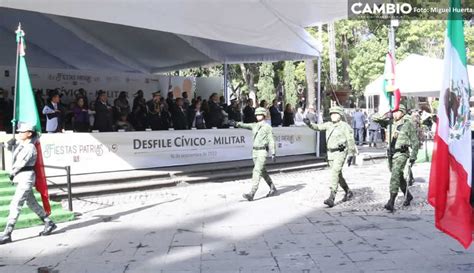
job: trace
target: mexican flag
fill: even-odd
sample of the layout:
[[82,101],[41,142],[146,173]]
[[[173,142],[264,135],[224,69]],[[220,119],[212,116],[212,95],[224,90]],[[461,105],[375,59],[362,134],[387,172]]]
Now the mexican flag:
[[[15,110],[13,123],[15,125],[22,122],[35,125],[37,133],[41,133],[41,125],[30,80],[25,58],[25,47],[24,38],[25,34],[19,26],[16,32],[17,50],[17,63],[18,63],[16,79],[15,100]],[[34,143],[37,150],[37,158],[35,166],[36,178],[36,183],[35,185],[36,189],[40,194],[45,212],[49,215],[51,211],[49,200],[48,190],[44,168],[41,145],[39,139]]]
[[470,89],[466,65],[466,55],[463,28],[462,14],[454,10],[461,8],[461,0],[450,0],[451,11],[448,17],[444,55],[444,77],[440,95],[437,132],[435,136],[435,141],[431,168],[428,199],[435,210],[435,224],[437,228],[456,239],[467,249],[472,242],[474,227],[474,210],[471,202],[472,186],[472,163],[471,134],[469,116],[469,105]]
[[[394,57],[389,51],[386,56],[384,72],[383,88],[382,89],[383,94],[380,96],[379,111],[382,114],[386,113],[390,111],[397,111],[399,107],[401,95],[399,88],[396,85],[396,77],[395,70],[396,62]],[[390,96],[391,97],[391,104],[390,101]]]

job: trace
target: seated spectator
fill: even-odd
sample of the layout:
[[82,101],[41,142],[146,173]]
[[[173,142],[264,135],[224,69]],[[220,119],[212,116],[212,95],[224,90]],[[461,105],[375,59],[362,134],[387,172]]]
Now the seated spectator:
[[80,97],[76,100],[76,104],[73,109],[74,117],[73,125],[75,133],[76,132],[89,132],[89,113],[87,108],[85,104],[84,98]]
[[293,107],[289,104],[286,104],[284,112],[283,121],[283,125],[284,127],[288,127],[292,125],[294,125],[294,114],[292,108]]
[[133,127],[129,121],[128,120],[128,115],[124,113],[122,113],[119,119],[115,124],[116,131],[123,130],[127,132],[130,131],[134,131]]

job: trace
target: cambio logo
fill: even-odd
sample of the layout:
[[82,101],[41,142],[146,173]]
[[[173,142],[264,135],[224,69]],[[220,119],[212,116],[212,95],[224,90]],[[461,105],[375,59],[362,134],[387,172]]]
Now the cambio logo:
[[357,15],[364,14],[391,14],[389,15],[398,14],[410,14],[413,9],[410,3],[387,3],[377,4],[373,3],[373,4],[357,2],[351,5],[351,9],[352,13]]

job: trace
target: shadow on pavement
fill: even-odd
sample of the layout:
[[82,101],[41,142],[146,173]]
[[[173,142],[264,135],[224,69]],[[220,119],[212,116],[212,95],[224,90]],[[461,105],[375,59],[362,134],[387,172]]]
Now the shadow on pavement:
[[114,221],[118,219],[123,216],[128,215],[142,211],[157,206],[168,203],[174,202],[179,200],[182,198],[175,198],[175,199],[148,205],[132,209],[118,213],[110,215],[95,215],[96,219],[93,219],[68,226],[55,232],[55,233],[59,233],[68,231],[80,228],[82,228],[97,224],[101,222],[109,222]]

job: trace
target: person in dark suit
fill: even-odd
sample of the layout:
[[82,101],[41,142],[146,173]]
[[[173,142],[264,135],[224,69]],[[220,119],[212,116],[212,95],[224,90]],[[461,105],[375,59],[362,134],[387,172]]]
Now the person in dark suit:
[[49,99],[42,112],[46,115],[47,120],[46,125],[46,131],[49,133],[53,133],[62,132],[63,128],[65,111],[64,107],[61,105],[59,92],[53,90],[49,95]]
[[172,111],[172,116],[173,126],[175,130],[183,130],[188,129],[188,123],[187,112],[184,108],[184,102],[182,98],[177,98],[176,101],[176,108],[175,106],[173,113]]
[[206,127],[205,121],[204,118],[204,113],[201,109],[201,102],[197,100],[193,102],[193,104],[188,113],[188,128],[205,129]]
[[142,90],[138,90],[135,94],[135,97],[133,101],[131,122],[136,131],[144,131],[147,125],[147,110],[146,101],[144,97],[144,94]]
[[283,121],[283,126],[285,127],[289,127],[290,125],[294,125],[294,114],[292,109],[291,104],[286,104],[284,112]]
[[95,103],[95,111],[96,111],[94,124],[93,128],[96,130],[99,130],[99,132],[109,132],[113,131],[112,124],[113,126],[112,112],[112,108],[108,103],[108,99],[107,95],[105,91],[100,90],[97,99]]
[[253,100],[248,98],[246,107],[243,110],[243,122],[246,123],[252,123],[257,122],[256,118],[255,117],[255,110],[253,107]]
[[207,128],[214,128],[212,127],[222,128],[223,124],[223,119],[224,119],[221,106],[219,104],[219,99],[217,94],[213,93],[210,97],[208,104],[209,106],[209,113],[206,117],[206,124]]
[[235,99],[231,101],[231,105],[227,108],[228,118],[230,120],[232,120],[238,122],[242,121],[242,115],[238,106],[238,104],[236,100]]
[[282,116],[280,111],[278,108],[278,102],[275,98],[272,103],[272,105],[269,109],[271,117],[271,126],[273,127],[277,127],[281,125],[282,125]]

